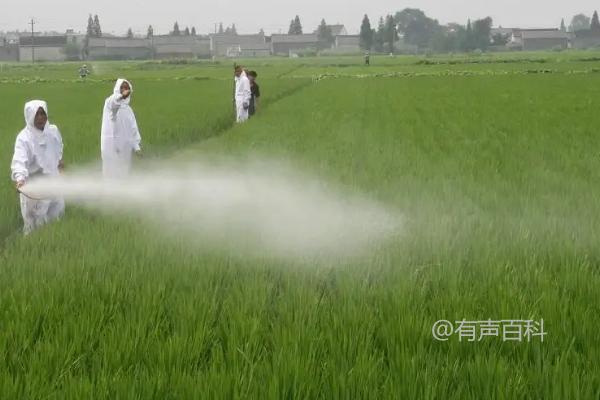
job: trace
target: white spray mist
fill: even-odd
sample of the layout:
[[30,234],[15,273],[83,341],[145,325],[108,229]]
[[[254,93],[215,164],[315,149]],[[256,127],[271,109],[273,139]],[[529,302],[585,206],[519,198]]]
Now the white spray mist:
[[137,216],[159,227],[163,234],[187,237],[192,243],[200,243],[233,251],[243,255],[270,256],[296,260],[302,258],[348,258],[366,254],[400,232],[401,220],[398,214],[360,196],[345,194],[328,188],[323,183],[284,169],[279,165],[265,163],[211,167],[199,164],[162,164],[152,165],[122,180],[106,180],[94,173],[86,172],[72,173],[56,178],[33,181],[24,188],[29,195],[39,197],[63,197],[69,203],[113,214]]

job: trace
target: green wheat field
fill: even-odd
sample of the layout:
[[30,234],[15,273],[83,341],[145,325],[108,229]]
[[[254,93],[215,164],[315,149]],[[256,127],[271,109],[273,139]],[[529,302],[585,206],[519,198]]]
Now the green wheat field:
[[[0,166],[4,166],[4,179],[0,180],[0,399],[186,399],[599,399],[600,387],[600,53],[566,52],[485,56],[373,57],[371,67],[363,66],[360,58],[271,59],[247,60],[243,64],[258,71],[263,97],[259,115],[243,126],[234,126],[231,106],[232,62],[93,62],[90,80],[79,81],[76,64],[0,65]],[[64,219],[23,239],[17,195],[8,174],[15,137],[24,125],[23,104],[36,97],[48,101],[50,119],[63,133],[67,169],[98,164],[102,104],[118,76],[132,80],[135,91],[132,103],[142,132],[146,159],[157,160],[184,157],[202,161],[221,156],[241,160],[258,157],[284,161],[300,171],[390,207],[403,215],[402,234],[361,258],[309,263],[264,256],[248,257],[171,238],[134,219],[105,215],[71,205]],[[434,339],[431,329],[436,321],[489,320],[543,320],[546,337],[516,342],[496,337],[474,342]]]

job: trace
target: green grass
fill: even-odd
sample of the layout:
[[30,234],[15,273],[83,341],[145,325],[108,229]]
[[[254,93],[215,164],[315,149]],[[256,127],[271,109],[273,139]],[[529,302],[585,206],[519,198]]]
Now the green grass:
[[[315,66],[297,66],[281,60],[261,60],[272,65],[261,83],[267,95],[262,114],[246,125],[230,127],[229,82],[225,79],[181,80],[141,75],[133,103],[151,156],[207,159],[219,157],[280,159],[351,192],[363,193],[401,212],[406,218],[403,236],[361,260],[306,264],[277,261],[271,257],[247,259],[203,246],[194,249],[180,239],[168,239],[133,219],[119,220],[70,207],[68,217],[24,240],[15,233],[19,224],[15,196],[8,181],[1,184],[0,219],[5,244],[0,256],[0,388],[3,398],[449,398],[519,398],[593,399],[600,397],[600,338],[600,275],[599,226],[600,135],[600,75],[416,76],[401,78],[330,79],[314,83],[285,76],[312,76],[311,68],[344,74],[351,66],[322,66],[323,60],[300,60]],[[96,159],[101,102],[112,86],[108,83],[0,84],[1,98],[10,100],[0,111],[2,122],[0,164],[9,165],[11,143],[22,124],[21,110],[24,100],[33,96],[49,99],[51,117],[64,131],[68,163],[81,166]],[[438,319],[464,319],[545,319],[547,335],[545,343],[516,344],[493,340],[478,344],[433,341],[430,328]],[[492,65],[499,70],[531,68],[525,61]],[[576,56],[569,54],[542,64],[556,69]],[[419,73],[432,67],[402,59]],[[174,67],[171,78],[182,76]]]

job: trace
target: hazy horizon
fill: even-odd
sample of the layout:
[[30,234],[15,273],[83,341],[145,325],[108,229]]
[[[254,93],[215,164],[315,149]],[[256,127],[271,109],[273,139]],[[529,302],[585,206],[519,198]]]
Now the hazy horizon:
[[148,25],[152,25],[156,34],[168,33],[176,20],[181,29],[194,26],[199,34],[215,32],[215,24],[221,22],[226,26],[235,23],[239,33],[256,33],[262,28],[267,33],[286,33],[291,19],[296,15],[300,15],[305,32],[312,32],[324,17],[329,24],[341,23],[345,25],[349,33],[357,33],[364,13],[369,15],[372,25],[376,26],[380,16],[399,11],[407,7],[423,9],[429,17],[437,19],[442,23],[456,22],[466,23],[467,18],[475,19],[492,16],[495,26],[531,28],[536,27],[558,27],[563,17],[568,25],[574,14],[583,13],[590,16],[595,9],[600,9],[600,3],[589,0],[578,0],[570,3],[550,4],[541,0],[534,0],[527,2],[509,0],[488,5],[476,0],[460,0],[451,4],[430,0],[416,0],[409,2],[384,0],[368,3],[351,0],[333,0],[326,3],[315,0],[291,3],[272,0],[254,0],[251,6],[244,7],[231,0],[223,0],[205,6],[189,0],[173,0],[167,3],[144,4],[142,0],[133,0],[127,3],[107,0],[96,5],[64,0],[58,0],[51,2],[32,1],[23,3],[11,3],[9,13],[0,14],[0,31],[29,30],[28,22],[32,17],[36,22],[35,31],[62,31],[69,29],[85,32],[88,14],[98,14],[104,33],[123,34],[131,27],[136,34],[145,34]]

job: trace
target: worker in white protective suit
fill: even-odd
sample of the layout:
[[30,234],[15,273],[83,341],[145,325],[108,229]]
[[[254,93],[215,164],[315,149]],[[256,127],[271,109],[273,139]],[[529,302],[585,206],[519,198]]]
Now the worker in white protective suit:
[[118,79],[114,87],[113,95],[107,98],[104,105],[101,132],[101,153],[103,165],[103,174],[105,178],[124,178],[129,174],[131,167],[133,153],[141,154],[141,137],[133,110],[129,105],[133,88],[130,82],[124,79]]
[[[48,108],[45,101],[35,100],[25,104],[24,112],[26,127],[18,134],[15,145],[14,154],[11,165],[11,176],[19,191],[30,181],[59,175],[64,168],[63,158],[63,143],[60,130],[54,125],[48,123]],[[62,198],[35,199],[21,193],[20,198],[21,211],[24,222],[24,230],[25,236],[43,225],[58,219],[64,214],[65,205]]]
[[235,89],[234,98],[237,120],[238,123],[242,123],[248,120],[251,97],[251,85],[246,73],[241,66],[236,66],[235,71]]

